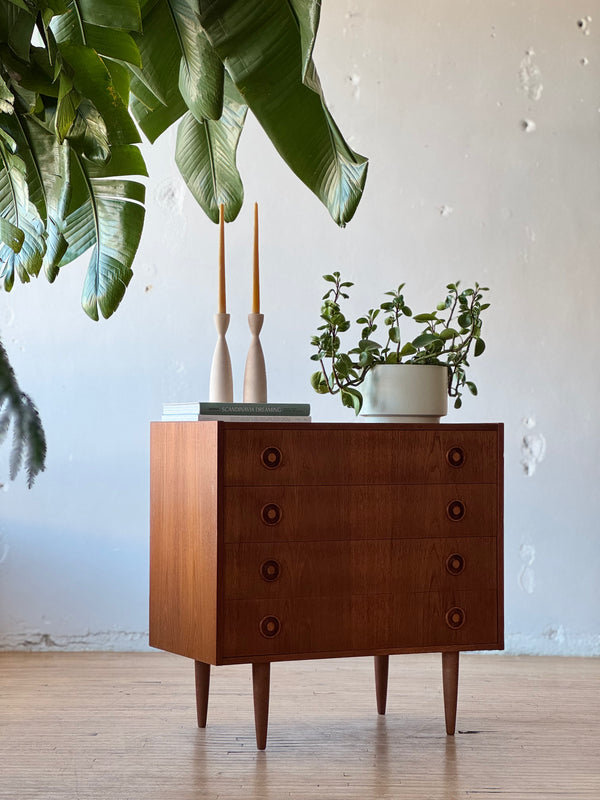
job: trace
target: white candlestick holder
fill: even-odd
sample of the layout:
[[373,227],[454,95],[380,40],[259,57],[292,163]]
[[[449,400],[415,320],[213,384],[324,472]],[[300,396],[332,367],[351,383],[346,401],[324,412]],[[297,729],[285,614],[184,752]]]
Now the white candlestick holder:
[[212,362],[210,378],[209,400],[213,402],[233,402],[233,381],[231,360],[225,335],[229,326],[230,318],[229,313],[216,313],[214,317],[215,325],[218,335]]
[[248,322],[251,334],[251,340],[247,356],[244,375],[243,402],[267,403],[267,382],[264,356],[259,336],[264,320],[264,315],[259,313],[249,313]]

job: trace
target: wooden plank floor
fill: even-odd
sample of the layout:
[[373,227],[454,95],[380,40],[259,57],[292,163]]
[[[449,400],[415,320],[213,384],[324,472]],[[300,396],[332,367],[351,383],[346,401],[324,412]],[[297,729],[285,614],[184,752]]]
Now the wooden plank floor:
[[255,751],[249,666],[214,668],[207,729],[199,730],[195,723],[193,662],[169,654],[51,653],[0,653],[0,799],[5,800],[234,800],[304,800],[308,798],[350,800],[452,800],[493,796],[531,800],[598,800],[600,796],[600,659],[532,658],[471,654],[462,656],[457,736],[444,735],[440,655],[391,657],[387,717],[376,715],[372,659],[347,659],[273,664],[268,750]]

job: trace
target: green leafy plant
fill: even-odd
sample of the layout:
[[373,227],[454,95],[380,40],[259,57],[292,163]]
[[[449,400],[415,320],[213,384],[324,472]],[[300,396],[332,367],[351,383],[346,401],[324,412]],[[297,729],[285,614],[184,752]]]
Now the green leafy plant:
[[352,217],[363,192],[368,161],[349,147],[327,108],[312,56],[320,18],[320,0],[0,0],[0,282],[6,291],[43,273],[53,283],[64,267],[80,255],[91,252],[82,292],[82,307],[93,320],[112,315],[120,303],[133,274],[132,266],[143,231],[146,165],[138,146],[141,131],[152,142],[178,121],[175,161],[188,187],[209,218],[217,223],[219,205],[223,203],[226,222],[235,219],[243,203],[243,185],[235,160],[248,109],[254,114],[284,161],[328,209],[335,222],[343,227]]
[[23,465],[25,468],[28,486],[32,486],[36,476],[45,469],[46,440],[39,414],[31,398],[20,389],[4,348],[0,342],[0,444],[3,442],[12,423],[13,427],[13,444],[10,457],[10,478],[14,479]]
[[[397,289],[386,292],[387,300],[357,319],[356,323],[363,326],[356,346],[348,350],[342,349],[341,335],[350,329],[351,323],[342,311],[341,303],[349,298],[347,290],[355,284],[342,280],[339,272],[322,276],[332,286],[323,297],[320,317],[323,322],[318,328],[319,333],[311,337],[311,343],[317,350],[310,359],[320,363],[320,370],[312,374],[311,385],[318,394],[339,394],[343,405],[354,409],[357,415],[362,408],[363,398],[358,388],[370,370],[379,364],[441,365],[448,367],[448,395],[454,398],[454,408],[461,408],[464,387],[474,395],[478,394],[476,385],[467,379],[468,359],[472,349],[474,357],[481,355],[485,349],[485,343],[481,336],[482,323],[481,315],[490,305],[482,301],[488,288],[475,283],[472,288],[460,289],[460,282],[447,284],[445,299],[437,305],[435,311],[415,315],[405,301],[403,293],[404,282]],[[401,325],[403,318],[410,318],[423,327],[415,337],[402,340]],[[378,328],[377,319],[382,312],[386,338],[383,346],[372,337]]]

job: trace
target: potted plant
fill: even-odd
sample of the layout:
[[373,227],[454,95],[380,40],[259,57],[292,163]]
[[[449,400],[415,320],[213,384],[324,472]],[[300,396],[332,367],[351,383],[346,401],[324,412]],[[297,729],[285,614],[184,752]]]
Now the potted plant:
[[[481,336],[482,323],[481,314],[490,304],[482,301],[488,289],[475,283],[473,287],[462,289],[459,282],[447,284],[445,299],[437,305],[435,311],[413,315],[402,294],[405,283],[386,293],[385,301],[356,320],[362,327],[356,346],[346,351],[342,347],[341,336],[352,327],[341,308],[341,302],[349,297],[347,291],[354,283],[342,280],[339,272],[323,276],[332,286],[323,297],[319,333],[311,338],[311,344],[317,349],[310,359],[320,364],[320,370],[312,374],[311,383],[317,393],[339,394],[344,406],[353,408],[371,421],[436,421],[447,412],[447,397],[454,397],[454,408],[461,408],[464,388],[477,395],[477,386],[466,377],[471,350],[476,357],[485,351],[485,343]],[[402,318],[410,318],[422,327],[415,337],[404,339],[400,330]],[[383,346],[372,337],[378,328],[377,320],[382,311],[386,340]]]

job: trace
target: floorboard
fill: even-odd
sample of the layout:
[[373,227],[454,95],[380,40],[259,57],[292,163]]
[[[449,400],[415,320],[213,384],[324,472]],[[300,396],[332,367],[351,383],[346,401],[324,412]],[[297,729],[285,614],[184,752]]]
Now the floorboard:
[[169,654],[59,653],[0,653],[0,799],[5,800],[301,800],[308,798],[350,800],[445,800],[499,798],[531,800],[600,800],[600,659],[534,658],[471,654],[461,656],[457,735],[445,736],[439,654],[391,657],[386,717],[376,714],[373,662],[371,658],[277,663],[271,669],[271,703],[267,751],[256,752],[254,736],[251,671],[249,666],[213,668],[207,729],[196,728],[193,662]]

